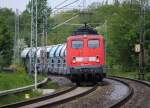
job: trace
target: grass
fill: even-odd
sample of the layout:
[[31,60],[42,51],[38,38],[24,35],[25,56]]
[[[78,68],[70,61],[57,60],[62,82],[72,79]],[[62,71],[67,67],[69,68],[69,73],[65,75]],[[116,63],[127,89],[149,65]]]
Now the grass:
[[[23,92],[15,94],[14,94],[7,96],[0,97],[0,106],[1,106],[14,103],[22,101],[30,100],[25,98],[25,94],[29,94],[30,95],[30,99],[33,98],[37,97],[42,96],[42,93],[37,91],[33,91],[32,90]],[[57,83],[50,81],[49,82],[42,86],[40,89],[49,89],[47,88],[54,89],[58,89],[60,87]]]
[[[25,73],[10,73],[0,72],[0,91],[5,90],[21,87],[29,85],[34,84],[34,78]],[[31,99],[32,98],[37,97],[42,95],[43,94],[37,91],[35,91],[29,90],[31,91],[27,91],[19,93],[13,94],[8,96],[4,96],[0,97],[0,106],[13,103],[17,103],[16,102],[28,100],[28,99],[25,98],[25,94],[29,94]],[[58,89],[59,87],[60,86],[56,83],[51,81],[47,81],[49,82],[44,85],[42,85],[42,89],[47,88],[54,89]],[[38,81],[40,81],[44,79],[44,77],[40,75],[38,75]]]
[[[0,72],[0,83],[1,81],[0,86],[0,91],[11,89],[12,89],[25,86],[30,85],[34,83],[34,78],[33,77],[28,75],[29,74],[23,73],[10,73]],[[38,76],[38,80],[40,81],[44,79],[44,77],[42,76]]]
[[[107,75],[114,76],[126,77],[136,79],[138,79],[138,72],[121,72],[117,71],[115,72],[108,72]],[[150,72],[145,72],[145,80],[150,81]]]
[[0,86],[0,90],[3,91],[1,90],[6,90],[20,87],[28,85],[33,84],[33,78],[30,76],[24,73],[20,74],[16,73],[8,73],[0,72],[0,83],[1,81]]
[[36,91],[24,91],[26,92],[17,93],[19,94],[14,94],[7,96],[0,97],[0,106],[8,104],[15,103],[21,101],[30,100],[25,98],[25,94],[29,94],[30,96],[30,98],[34,98],[35,97],[43,95],[42,94]]

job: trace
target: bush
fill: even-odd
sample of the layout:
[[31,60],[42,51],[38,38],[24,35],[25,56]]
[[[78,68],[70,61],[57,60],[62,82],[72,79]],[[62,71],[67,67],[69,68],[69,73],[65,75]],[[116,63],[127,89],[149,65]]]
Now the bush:
[[26,71],[24,67],[20,65],[14,64],[13,64],[9,67],[12,68],[14,70],[16,71],[14,72],[21,73],[26,73]]

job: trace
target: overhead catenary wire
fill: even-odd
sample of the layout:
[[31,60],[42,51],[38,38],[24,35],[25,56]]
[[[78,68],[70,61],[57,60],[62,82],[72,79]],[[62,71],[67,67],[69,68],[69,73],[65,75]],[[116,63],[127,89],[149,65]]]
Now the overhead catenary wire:
[[70,23],[66,23],[63,25],[68,25],[79,26],[83,26],[85,24],[80,24]]
[[[53,27],[52,30],[53,30],[65,24],[73,19],[74,19],[80,15],[76,15],[67,20]],[[54,13],[59,10],[73,4],[81,0],[76,0],[74,1],[73,2],[66,5],[62,7],[61,7],[58,9],[52,12]],[[83,11],[86,1],[87,0],[83,0],[83,9],[82,9]]]
[[[76,0],[64,6],[60,7],[60,8],[55,10],[53,9],[52,8],[52,13],[55,14],[55,12],[56,12],[61,9],[65,9],[64,8],[73,4],[79,1],[80,0]],[[53,27],[52,26],[52,30],[57,28],[58,27],[59,27],[66,23],[67,22],[68,22],[73,19],[77,17],[78,16],[73,16],[73,17],[67,20],[66,21],[59,24]],[[66,0],[61,3],[63,4],[68,1],[70,0]],[[54,7],[56,8],[60,6],[61,5],[57,5],[57,6]],[[53,10],[54,10],[54,11],[53,12]]]
[[65,8],[60,7],[53,9],[52,13],[56,12],[62,9],[68,10],[67,9],[69,10],[70,9],[76,9],[74,8],[79,9],[81,7],[75,6],[69,6],[71,7],[67,6],[69,7],[63,7]]
[[[75,3],[79,1],[80,0],[76,0],[60,8],[57,8],[58,7],[68,1],[70,0],[65,0],[56,6],[54,7],[56,8],[58,9],[54,11],[57,11],[61,9],[65,9],[64,8]],[[30,24],[19,24],[22,25],[29,25],[30,27]],[[68,13],[71,14],[73,13]],[[52,13],[53,13],[53,12],[52,11]],[[32,15],[31,14],[31,16],[32,16]],[[38,22],[38,24],[39,24],[39,23]]]
[[60,6],[64,4],[66,2],[70,0],[64,0],[64,1],[55,6],[53,9],[55,9]]
[[76,0],[68,4],[61,7],[60,8],[55,10],[53,9],[54,10],[53,13],[54,13],[59,10],[71,5],[79,1],[80,0]]
[[78,17],[80,15],[76,15],[67,20],[53,27],[52,30],[53,30],[59,27],[72,20]]
[[[63,25],[67,25],[78,26],[84,26],[86,24],[80,23],[66,23]],[[87,23],[87,25],[101,25],[105,23],[103,23]]]

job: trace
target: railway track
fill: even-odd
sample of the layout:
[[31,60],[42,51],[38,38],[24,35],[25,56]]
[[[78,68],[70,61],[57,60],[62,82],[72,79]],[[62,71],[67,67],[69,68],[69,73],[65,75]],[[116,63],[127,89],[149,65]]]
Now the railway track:
[[[68,102],[60,105],[58,104],[57,106],[51,107],[54,108],[84,108],[82,107],[87,108],[115,108],[120,106],[128,100],[132,93],[132,89],[126,82],[118,80],[115,78],[109,78],[105,79],[102,85],[103,86],[98,86],[97,90],[96,90],[89,94],[85,96],[75,100],[71,101]],[[116,96],[119,94],[119,95],[123,94],[122,95],[121,97],[120,95],[118,99],[111,99],[112,95],[114,95],[117,91],[118,89],[118,87],[126,88],[126,91],[122,91],[125,93],[121,94],[118,93]],[[117,89],[115,90],[114,91],[114,87],[111,86],[113,85],[117,86]]]
[[[106,87],[107,89],[103,89],[106,85],[102,87],[98,87],[100,88],[96,91],[94,91],[98,93],[93,93],[93,92],[89,94],[89,96],[85,95],[87,96],[82,97],[76,101],[74,100],[70,102],[66,103],[62,105],[58,105],[57,107],[51,107],[54,108],[89,108],[138,108],[136,107],[143,108],[150,108],[150,96],[148,94],[150,90],[149,85],[150,87],[150,85],[144,82],[138,81],[139,80],[134,80],[126,78],[112,77],[107,77],[108,80],[109,78],[109,83],[112,83],[112,81],[119,82],[115,85],[118,85],[119,83],[124,85],[128,88],[128,92],[125,94],[119,99],[116,99],[116,101],[113,97],[114,100],[109,99],[107,98],[111,98],[111,94],[109,90],[107,90],[113,87],[108,88]],[[120,90],[124,88],[120,86],[119,89],[121,89],[117,92],[125,92],[122,90]],[[142,93],[138,94],[140,93],[138,92],[144,92]],[[111,92],[114,93],[112,92],[116,92],[114,91]],[[144,93],[145,91],[146,93],[146,94]],[[148,95],[147,97],[145,96]],[[117,95],[114,97],[116,97]],[[119,98],[119,96],[117,97]]]
[[[98,91],[101,92],[103,91],[100,91],[105,85],[101,87],[102,86],[94,85],[96,86],[88,87],[80,87],[74,86],[68,89],[54,94],[41,97],[31,100],[17,103],[5,106],[1,106],[4,108],[43,108],[47,108],[51,107],[56,108],[54,107],[59,108],[59,105],[63,105],[60,107],[71,108],[80,108],[84,107],[84,102],[88,103],[89,107],[88,105],[87,108],[91,108],[90,104],[92,103],[93,106],[91,107],[94,108],[101,108],[101,106],[100,106],[103,102],[101,101],[100,100],[97,106],[97,107],[94,106],[93,104],[96,104],[96,101],[93,99],[89,101],[88,100],[87,96],[91,94],[95,94],[93,93]],[[146,83],[140,81],[134,80],[129,79],[120,77],[109,77],[106,79],[109,79],[111,84],[111,80],[114,81],[118,82],[123,85],[124,85],[128,88],[128,92],[123,96],[119,99],[115,101],[111,102],[108,101],[104,103],[109,105],[105,107],[107,108],[116,108],[123,107],[134,108],[134,105],[137,104],[136,101],[140,104],[138,105],[135,106],[137,107],[141,107],[142,104],[145,104],[141,102],[145,101],[144,96],[145,95],[147,95],[143,93],[139,96],[139,89],[140,89],[139,87],[143,87],[142,90],[142,92],[146,92],[149,88],[150,91],[150,85]],[[140,99],[136,97],[141,97],[140,96],[143,95],[143,100],[144,101],[139,101],[135,99]],[[146,102],[147,105],[144,106],[144,108],[149,108],[146,106],[150,105],[150,104],[148,104],[149,101]],[[78,103],[75,102],[75,103],[72,101],[77,100],[78,100]],[[101,97],[100,93],[99,95],[95,95],[98,97]],[[68,106],[71,102],[72,106]],[[138,89],[137,86],[135,88],[135,85],[138,85]],[[103,92],[108,92],[104,90]],[[146,94],[149,96],[150,99],[150,95]],[[146,85],[146,89],[144,88]],[[81,99],[82,97],[85,99]],[[147,100],[149,99],[147,98],[146,98]],[[105,108],[103,106],[102,108]],[[82,100],[81,102],[80,99]],[[76,105],[79,104],[81,105]],[[98,89],[99,87],[99,91]],[[104,99],[103,101],[105,101]],[[79,106],[81,107],[78,107]]]
[[110,108],[118,108],[125,104],[128,100],[130,100],[134,93],[134,89],[126,82],[119,79],[116,79],[116,77],[108,77],[106,78],[111,79],[119,82],[125,84],[128,88],[129,89],[128,94],[125,95],[124,98],[123,98],[117,102],[110,106]]
[[75,89],[71,91],[66,93],[59,96],[53,97],[55,98],[45,100],[37,103],[28,105],[21,107],[19,108],[44,108],[42,107],[46,108],[45,107],[49,108],[51,106],[58,105],[56,104],[61,104],[66,102],[77,98],[85,95],[93,91],[98,87],[96,86],[94,87],[78,87]]
[[127,83],[132,89],[132,91],[130,95],[120,101],[119,103],[114,106],[111,107],[114,108],[118,107],[127,108],[150,108],[150,83],[138,80],[127,78],[122,77],[118,77],[114,76],[116,77],[110,77],[112,78],[116,78],[114,79],[119,80]]
[[63,94],[71,91],[77,88],[76,86],[73,86],[69,88],[62,91],[57,92],[53,94],[49,94],[36,98],[34,98],[30,100],[19,102],[7,105],[1,106],[0,107],[1,108],[16,108],[27,105],[34,103],[36,103],[47,99],[54,98],[55,97]]
[[53,106],[59,104],[61,104],[74,99],[78,98],[87,94],[93,91],[97,88],[97,85],[93,87],[80,87],[74,86],[69,89],[65,90],[61,92],[60,92],[50,95],[45,96],[31,100],[17,103],[8,105],[7,106],[3,106],[0,108],[38,108]]

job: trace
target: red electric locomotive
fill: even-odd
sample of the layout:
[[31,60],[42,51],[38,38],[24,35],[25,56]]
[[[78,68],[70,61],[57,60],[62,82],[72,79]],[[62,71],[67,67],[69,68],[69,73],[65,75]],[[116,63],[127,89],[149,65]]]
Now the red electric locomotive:
[[74,34],[67,39],[67,48],[66,59],[68,71],[68,75],[72,82],[74,82],[78,84],[81,82],[93,82],[95,83],[101,81],[105,75],[105,41],[103,36],[102,35],[98,35],[97,31],[85,25],[86,26],[79,28],[76,32],[75,30]]

